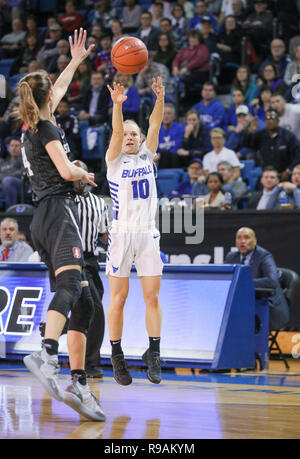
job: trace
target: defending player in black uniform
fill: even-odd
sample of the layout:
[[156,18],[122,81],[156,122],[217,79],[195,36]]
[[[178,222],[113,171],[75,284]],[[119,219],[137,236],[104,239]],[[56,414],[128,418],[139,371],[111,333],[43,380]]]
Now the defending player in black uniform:
[[[39,380],[54,399],[65,402],[90,420],[104,421],[105,417],[99,402],[88,387],[84,368],[85,362],[86,336],[93,309],[93,302],[87,282],[83,277],[83,269],[84,263],[77,209],[73,195],[73,181],[80,180],[95,187],[94,175],[71,163],[68,157],[69,148],[63,130],[57,127],[52,114],[66,91],[78,66],[88,55],[92,48],[85,49],[86,31],[74,32],[74,41],[69,37],[72,60],[53,86],[46,72],[41,71],[29,74],[20,80],[18,87],[20,100],[19,113],[24,123],[22,133],[22,151],[23,159],[37,202],[37,208],[32,223],[32,240],[42,259],[48,266],[52,290],[56,292],[48,308],[43,349],[25,357],[24,362],[27,367]],[[62,391],[58,383],[57,374],[59,370],[58,361],[58,341],[70,310],[72,310],[67,340],[72,378],[72,384]]]

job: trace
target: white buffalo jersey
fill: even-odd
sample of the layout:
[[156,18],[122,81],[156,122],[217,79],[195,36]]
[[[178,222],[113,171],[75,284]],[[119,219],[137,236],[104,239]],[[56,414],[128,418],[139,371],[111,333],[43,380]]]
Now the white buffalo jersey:
[[106,158],[107,168],[107,178],[113,203],[113,220],[112,227],[116,227],[121,228],[127,231],[146,231],[155,228],[155,218],[157,207],[157,192],[153,164],[154,155],[146,146],[145,141],[141,146],[138,154],[133,154],[129,155],[121,152],[117,158],[111,161]]

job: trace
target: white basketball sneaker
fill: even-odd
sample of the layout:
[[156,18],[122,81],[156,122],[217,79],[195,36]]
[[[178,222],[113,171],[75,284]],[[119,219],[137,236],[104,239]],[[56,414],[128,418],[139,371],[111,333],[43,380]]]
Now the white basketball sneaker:
[[105,421],[106,419],[105,415],[101,409],[99,401],[89,388],[88,384],[84,385],[80,384],[78,380],[78,376],[76,373],[72,378],[72,383],[65,389],[63,397],[63,401],[69,406],[79,413],[88,419],[94,421]]
[[25,365],[29,370],[40,382],[49,394],[57,400],[62,402],[63,398],[63,392],[59,386],[58,380],[57,376],[60,368],[58,364],[58,355],[52,355],[54,356],[49,355],[44,346],[41,351],[32,353],[24,358],[23,361]]

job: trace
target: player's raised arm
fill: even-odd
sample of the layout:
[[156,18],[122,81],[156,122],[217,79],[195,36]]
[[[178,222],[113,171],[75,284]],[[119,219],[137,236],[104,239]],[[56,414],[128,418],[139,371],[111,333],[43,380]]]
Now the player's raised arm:
[[58,104],[65,94],[73,78],[75,72],[79,65],[90,53],[94,45],[91,45],[86,51],[85,45],[87,34],[87,32],[81,28],[79,31],[75,30],[74,33],[74,41],[71,36],[69,37],[70,49],[71,54],[72,58],[70,62],[66,68],[61,74],[56,81],[53,87],[52,107],[52,111],[54,112]]
[[111,161],[117,158],[121,152],[124,134],[123,122],[122,105],[127,98],[124,94],[124,87],[119,84],[114,83],[112,89],[109,85],[107,86],[110,92],[113,103],[112,124],[112,135],[107,153],[107,160]]
[[149,119],[149,126],[148,133],[146,139],[146,146],[152,153],[156,153],[158,145],[159,139],[159,132],[161,125],[163,117],[165,88],[164,88],[161,77],[157,77],[157,79],[153,78],[152,89],[156,96],[156,101],[151,115]]

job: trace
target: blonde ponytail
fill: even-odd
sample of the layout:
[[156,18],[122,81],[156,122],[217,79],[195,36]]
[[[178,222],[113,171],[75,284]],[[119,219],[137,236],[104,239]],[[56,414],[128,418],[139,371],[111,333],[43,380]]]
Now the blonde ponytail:
[[35,132],[37,131],[37,125],[40,119],[40,110],[46,103],[48,95],[52,88],[52,84],[48,74],[42,70],[40,71],[31,73],[22,78],[18,84],[18,93],[20,101],[18,109],[19,118],[28,126],[28,128]]
[[19,108],[19,113],[20,117],[29,128],[35,132],[37,128],[36,129],[37,122],[38,124],[40,118],[39,109],[33,97],[32,90],[27,81],[21,81],[18,86],[18,92],[20,101]]

